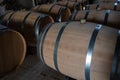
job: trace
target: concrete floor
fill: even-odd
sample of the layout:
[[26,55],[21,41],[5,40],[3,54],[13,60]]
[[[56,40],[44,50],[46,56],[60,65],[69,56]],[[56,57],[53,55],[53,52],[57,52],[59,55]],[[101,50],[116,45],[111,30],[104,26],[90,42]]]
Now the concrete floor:
[[19,68],[12,72],[8,74],[1,78],[0,79],[1,80],[64,80],[65,76],[48,67],[42,64],[38,59],[36,55],[37,54],[32,54],[34,55],[27,55],[23,63]]

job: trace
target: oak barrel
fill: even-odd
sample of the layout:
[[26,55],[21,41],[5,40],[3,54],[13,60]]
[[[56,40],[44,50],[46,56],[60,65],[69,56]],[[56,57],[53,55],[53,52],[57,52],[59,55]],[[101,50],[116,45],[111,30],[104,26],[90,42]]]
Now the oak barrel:
[[46,16],[43,14],[33,12],[25,11],[15,11],[17,12],[12,12],[5,15],[4,15],[2,19],[3,21],[2,23],[5,25],[9,26],[8,27],[16,30],[23,34],[26,40],[28,46],[35,46],[36,44],[36,39],[39,34],[37,33],[40,32],[43,27],[47,24],[51,22],[55,22],[54,21],[52,18],[52,17],[46,15]]
[[120,16],[120,12],[118,12],[110,10],[102,10],[98,11],[94,10],[87,10],[85,11],[78,11],[73,14],[71,18],[71,20],[75,21],[79,21],[83,19],[86,19],[88,21],[102,24],[107,25],[111,27],[120,29],[119,25],[120,27],[120,19],[119,21]]
[[70,12],[73,12],[77,10],[82,10],[82,5],[81,4],[77,2],[65,1],[59,1],[55,4],[67,7],[72,11]]
[[104,2],[108,3],[113,2],[120,2],[119,0],[99,0],[100,2]]
[[22,63],[25,57],[26,51],[26,43],[22,35],[19,33],[13,30],[7,28],[1,25],[0,26],[0,77],[3,76],[8,73],[19,67]]
[[120,11],[120,4],[116,3],[98,3],[100,4],[96,4],[86,5],[86,10],[94,10],[92,9],[96,10],[94,9],[101,10],[106,10],[110,9],[111,10]]
[[63,1],[70,1],[75,2],[84,3],[89,0],[60,0]]
[[[106,26],[100,25],[98,25],[94,23],[87,22],[86,24],[82,24],[79,22],[62,22],[64,23],[60,23],[48,24],[41,34],[38,46],[39,51],[38,55],[44,64],[45,64],[59,72],[76,79],[79,80],[109,80],[110,78],[111,71],[114,67],[118,70],[117,66],[118,62],[118,55],[120,54],[119,49],[120,51],[120,31],[117,30]],[[117,57],[117,60],[115,60],[115,64],[113,66],[113,60],[116,59]],[[114,76],[114,71],[113,69],[112,77],[111,78],[115,77]],[[116,45],[117,47],[119,44],[119,48],[116,49]],[[117,56],[115,59],[114,55],[117,54]],[[117,51],[117,52],[114,51],[118,50]],[[111,79],[111,80],[115,80],[113,79]]]
[[41,4],[43,5],[39,5],[32,8],[32,11],[43,13],[51,15],[55,21],[59,22],[63,21],[61,22],[66,21],[68,20],[70,15],[71,15],[71,13],[70,9],[65,7],[54,4]]

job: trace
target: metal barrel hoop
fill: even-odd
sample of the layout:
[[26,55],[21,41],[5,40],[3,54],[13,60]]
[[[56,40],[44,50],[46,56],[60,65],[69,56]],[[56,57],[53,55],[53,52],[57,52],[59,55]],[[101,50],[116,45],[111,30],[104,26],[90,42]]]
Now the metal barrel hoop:
[[101,5],[97,4],[96,8],[97,10],[100,6]]
[[40,20],[46,16],[48,15],[40,14],[40,17],[39,15],[35,21],[34,26],[34,31],[35,33],[34,34],[36,38],[37,41],[39,36],[40,30],[39,32],[39,27],[41,23],[40,24]]
[[72,20],[75,20],[76,16],[78,13],[78,11],[76,11],[73,16]]
[[74,12],[78,10],[78,6],[77,5],[79,4],[75,3],[73,5],[72,11]]
[[114,10],[117,10],[118,3],[114,3]]
[[90,80],[90,71],[92,58],[93,52],[94,47],[97,36],[102,26],[103,25],[98,24],[100,25],[97,25],[92,34],[89,44],[86,58],[85,69],[85,80]]
[[76,11],[72,13],[69,19],[72,20],[74,20],[76,15],[77,15],[78,11]]
[[9,17],[7,21],[7,22],[6,26],[9,27],[9,23],[10,23],[12,16],[17,12],[13,12]]
[[36,39],[37,40],[38,40],[39,34],[39,28],[41,16],[38,16],[36,20],[35,19],[34,28],[34,32]]
[[120,65],[119,63],[117,75],[117,80],[120,80]]
[[[37,41],[38,41],[37,44],[37,53],[39,57],[40,55],[40,59],[44,65],[45,63],[46,65],[43,55],[43,51],[45,36],[46,38],[47,33],[53,24],[54,23],[50,23],[46,25],[41,31],[39,37]],[[40,46],[40,44],[41,44],[41,45]]]
[[67,9],[65,7],[61,7],[58,12],[56,21],[59,22],[61,22],[61,18],[62,14],[61,14],[63,10]]
[[61,37],[64,31],[67,26],[71,21],[69,21],[65,23],[61,28],[58,33],[55,44],[53,57],[55,69],[59,72],[61,73],[58,67],[58,59],[57,61],[58,57],[57,59],[58,55],[58,48]]
[[120,0],[118,0],[117,3],[120,3]]
[[[115,76],[117,74],[117,71],[119,71],[119,69],[117,70],[117,64],[118,64],[119,56],[120,55],[119,53],[119,50],[120,50],[120,30],[118,31],[117,41],[116,41],[116,47],[115,46],[114,57],[113,56],[112,69],[111,69],[110,80],[114,80]],[[119,66],[119,65],[118,65]],[[119,67],[118,68],[119,68]],[[120,76],[120,75],[119,76]]]
[[0,20],[1,25],[3,22],[2,18],[9,13],[9,11],[7,12],[3,15],[0,17],[1,22]]
[[85,10],[90,10],[90,6],[88,5],[86,5],[85,8]]
[[89,10],[86,10],[86,12],[84,18],[85,19],[87,20],[89,14]]
[[53,3],[48,12],[50,14],[52,9],[56,4],[55,2],[54,5]]
[[104,19],[104,24],[106,25],[109,17],[110,11],[111,10],[106,10],[105,16]]
[[24,18],[21,24],[21,29],[23,34],[24,32],[24,28],[25,22],[28,17],[31,13],[32,12],[28,12],[26,16]]

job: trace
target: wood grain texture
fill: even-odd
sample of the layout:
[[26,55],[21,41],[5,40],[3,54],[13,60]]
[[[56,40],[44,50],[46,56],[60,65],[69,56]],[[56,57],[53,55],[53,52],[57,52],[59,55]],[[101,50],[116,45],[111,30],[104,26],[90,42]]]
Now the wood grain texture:
[[[98,10],[100,11],[93,10],[89,10],[89,12],[88,16],[86,20],[92,22],[99,23],[100,24],[104,24],[104,21],[105,23],[104,18],[105,18],[106,10]],[[120,19],[119,21],[120,16],[120,12],[113,11],[111,10],[108,17],[107,22],[105,25],[107,25],[114,28],[120,29],[120,27],[118,26],[120,26],[119,22],[120,24]],[[86,11],[78,11],[77,14],[75,12],[72,16],[72,19],[70,20],[76,21],[80,21],[82,18],[83,20],[86,14]]]
[[[69,8],[66,8],[58,5],[54,5],[54,4],[43,4],[43,5],[39,5],[34,7],[34,8],[32,8],[32,11],[35,11],[35,12],[45,13],[45,14],[48,14],[52,16],[54,20],[57,21],[60,17],[61,16],[61,20],[62,22],[68,20],[70,15],[71,15],[70,9]],[[60,9],[63,9],[61,10],[60,15],[58,15],[59,14]],[[54,5],[54,6],[53,5]],[[53,7],[52,6],[53,6]],[[52,7],[52,8],[51,8]],[[51,9],[51,10],[50,10]]]
[[[53,22],[55,21],[51,18],[53,17],[48,16],[44,16],[40,19],[37,19],[41,16],[43,15],[39,13],[32,12],[28,15],[26,19],[25,18],[28,13],[30,12],[28,11],[18,11],[14,13],[10,20],[9,25],[8,27],[18,31],[19,32],[23,34],[26,40],[27,44],[27,45],[32,46],[36,46],[36,37],[38,36],[35,35],[36,29],[35,31],[36,27],[39,27],[39,31],[38,29],[39,33],[45,25],[51,22]],[[3,17],[4,25],[6,23],[9,17],[9,14],[8,14]],[[40,23],[35,23],[37,21]],[[25,20],[24,22],[24,18]],[[38,26],[35,26],[36,25]]]
[[1,33],[0,34],[0,76],[2,76],[11,71],[14,70],[19,67],[22,63],[25,57],[26,53],[26,44],[25,40],[21,34],[15,31],[11,30],[7,30]]
[[[62,34],[62,36],[59,43],[57,55],[58,67],[61,73],[65,74],[78,80],[85,80],[85,64],[88,47],[92,34],[97,24],[87,22],[86,24],[82,24],[79,22],[70,22],[67,26]],[[106,27],[108,26],[103,26],[99,32],[97,37],[93,51],[92,61],[90,71],[90,76],[91,80],[109,80],[110,76],[111,68],[112,64],[116,41],[117,39],[117,34],[118,30],[112,28]],[[54,23],[47,33],[43,45],[44,45],[43,50],[43,58],[48,66],[56,70],[54,64],[54,52],[56,39],[61,28],[65,23]],[[41,47],[38,48],[41,50]],[[41,45],[41,44],[42,43],[38,44]]]

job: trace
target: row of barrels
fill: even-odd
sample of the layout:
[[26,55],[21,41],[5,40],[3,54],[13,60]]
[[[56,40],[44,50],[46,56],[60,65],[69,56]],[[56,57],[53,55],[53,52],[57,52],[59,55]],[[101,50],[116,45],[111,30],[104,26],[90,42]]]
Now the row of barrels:
[[[79,24],[81,23],[79,22],[63,22],[64,23],[59,23],[49,24],[43,32],[41,32],[40,38],[38,46],[39,53],[38,54],[43,63],[44,63],[57,71],[74,78],[80,80],[109,80],[109,79],[113,80],[117,79],[119,80],[120,70],[120,66],[119,68],[120,62],[120,57],[119,52],[116,52],[116,46],[119,45],[120,41],[119,36],[119,30],[107,27],[107,26],[98,25],[94,23]],[[119,28],[119,17],[120,13],[115,11],[106,10],[100,11],[92,10],[94,11],[78,11],[72,14],[72,16],[71,20],[75,20],[77,17],[80,22],[81,19],[85,19],[88,21],[105,24],[115,28]],[[94,47],[94,52],[91,52],[91,54],[89,57],[89,53],[92,47],[91,46],[92,42],[94,39],[95,31],[97,34],[97,29],[99,32],[99,30],[101,26],[102,26],[101,30],[97,36]],[[109,43],[111,43],[111,47],[109,44],[109,48],[107,47]],[[114,57],[115,54],[117,54],[117,58]],[[92,31],[88,31],[93,28],[93,30]],[[116,37],[114,33],[114,31],[116,33]],[[109,42],[109,41],[113,41],[113,42]],[[120,50],[120,46],[118,49]],[[79,33],[80,31],[81,33],[81,34]],[[84,35],[84,36],[81,35],[85,34]],[[114,38],[115,40],[112,39]],[[87,54],[87,58],[86,56]],[[119,57],[119,61],[118,59]],[[72,60],[72,64],[71,62]]]
[[51,22],[54,22],[53,18],[50,16],[38,13],[36,13],[28,11],[19,11],[13,12],[14,11],[10,12],[3,16],[2,20],[2,24],[12,29],[19,31],[25,38],[28,46],[34,46],[35,48],[36,44],[36,41],[37,37],[39,34],[39,33],[43,27],[45,25]]
[[57,5],[53,4],[42,4],[44,5],[39,5],[35,7],[33,7],[31,11],[42,13],[47,14],[53,17],[54,20],[58,22],[64,21],[68,20],[68,19],[71,14],[71,12],[69,8]]
[[[120,20],[119,22],[120,12],[118,11],[112,10],[112,8],[110,9],[110,6],[109,8],[110,10],[106,10],[107,9],[101,10],[93,10],[89,9],[91,10],[79,11],[78,10],[74,11],[70,16],[70,12],[69,14],[67,13],[65,13],[69,16],[67,18],[65,15],[61,15],[61,19],[62,18],[64,18],[64,20],[62,19],[61,22],[63,22],[69,20],[75,21],[79,21],[83,19],[88,20],[86,21],[91,21],[96,23],[100,23],[106,25],[111,26],[115,28],[118,28],[119,30],[120,26],[119,28],[120,24],[119,25]],[[50,8],[46,8],[51,5],[47,4],[44,4],[46,5],[37,6],[32,9],[33,11],[37,12],[41,12],[49,14],[51,13],[48,12],[51,7]],[[58,11],[53,8],[57,8],[56,5],[50,10],[54,10],[54,15],[56,13],[57,15]],[[120,7],[118,6],[117,8],[119,9]],[[51,12],[52,14],[52,11]]]
[[[40,32],[44,25],[48,24],[46,23],[54,22],[54,20],[53,19],[55,19],[58,17],[64,18],[60,20],[63,22],[69,20],[69,19],[73,21],[79,21],[85,19],[88,21],[95,22],[95,23],[99,23],[110,26],[116,28],[120,29],[119,28],[120,24],[118,23],[120,23],[119,19],[120,15],[120,12],[113,11],[108,10],[96,11],[97,10],[88,11],[90,10],[86,11],[78,11],[74,12],[71,16],[66,14],[69,14],[67,13],[66,13],[67,9],[65,12],[61,12],[66,15],[67,15],[67,17],[66,19],[64,15],[63,15],[55,17],[56,16],[52,15],[54,16],[52,20],[52,17],[48,16],[49,15],[42,14],[42,12],[45,13],[44,12],[48,13],[46,12],[49,10],[48,8],[44,7],[43,6],[43,10],[39,10],[41,11],[41,13],[38,13],[33,12],[29,11],[22,11],[10,12],[4,15],[3,18],[2,24],[7,26],[18,31],[24,35],[24,38],[25,36],[27,40],[27,44],[32,46],[33,44],[35,47],[36,43],[36,37],[37,39],[36,35],[40,34],[37,32]],[[58,7],[54,6],[55,9],[53,9],[54,13],[52,14],[56,13],[57,14],[59,10],[54,10],[57,9],[57,8]],[[45,8],[48,10],[47,10],[44,9]],[[29,27],[29,31],[28,29]],[[58,19],[59,21],[59,18]]]
[[86,10],[104,10],[108,9],[118,11],[120,11],[120,4],[116,2],[112,3],[99,3],[88,5],[85,6]]
[[105,3],[114,2],[120,2],[120,0],[99,0],[99,2],[107,2]]
[[[26,53],[27,46],[37,47],[36,46],[37,42],[39,33],[40,33],[44,26],[49,23],[53,23],[54,21],[54,20],[59,22],[60,19],[60,21],[64,21],[68,20],[68,19],[71,14],[70,10],[68,8],[57,5],[48,5],[46,6],[42,5],[41,12],[42,13],[38,13],[31,11],[14,11],[6,12],[2,17],[2,21],[0,27],[0,60],[0,77],[11,71],[15,69],[21,65],[25,57]],[[4,27],[1,25],[4,25],[8,27]],[[48,15],[47,14],[50,14],[50,16]],[[49,10],[49,13],[48,12]],[[15,30],[17,31],[14,31]]]
[[[70,7],[70,9],[73,13],[73,9],[76,10],[82,10],[84,6],[86,10],[87,10],[91,9],[89,10],[94,9],[101,10],[99,9],[104,10],[108,9],[115,10],[119,11],[120,9],[120,3],[119,5],[120,1],[118,0],[119,1],[115,0],[117,1],[113,0],[115,1],[111,1],[108,3],[102,2],[102,1],[98,3],[94,4],[83,5],[83,4],[78,1],[73,1],[75,2],[68,0],[64,0],[66,1],[59,1],[55,3],[55,4],[68,7],[69,9]],[[104,0],[104,1],[105,1],[106,0]]]
[[94,10],[87,10],[85,11],[77,11],[73,13],[70,19],[74,21],[80,21],[84,19],[87,21],[93,22],[96,23],[102,24],[113,27],[114,28],[120,29],[120,23],[119,25],[120,21],[119,19],[120,17],[120,12],[115,11],[111,10],[102,10],[98,11]]
[[[13,12],[13,11],[6,14],[2,17],[2,24],[12,29],[14,29],[18,31],[24,36],[27,43],[27,45],[32,45],[37,46],[38,55],[44,64],[48,65],[49,66],[59,72],[66,75],[79,80],[107,80],[112,79],[110,80],[120,79],[120,48],[120,39],[119,22],[120,13],[115,11],[106,10],[100,11],[92,10],[94,11],[76,11],[70,16],[71,15],[65,12],[70,12],[69,8],[64,7],[56,5],[44,4],[44,6],[42,7],[38,7],[37,11],[32,13],[33,9],[30,11],[21,11]],[[58,9],[62,8],[67,11],[63,12],[62,10],[60,14],[64,14],[65,15],[58,15],[60,10]],[[84,24],[79,22],[80,20],[84,20],[84,19],[91,22],[87,22]],[[101,23],[107,25],[109,26],[107,26],[96,24]],[[52,16],[52,17],[46,15],[44,14],[48,14]],[[96,22],[96,23],[92,23],[92,22]],[[54,15],[57,14],[57,16]],[[4,50],[3,53],[5,53]],[[40,12],[38,13],[35,12]],[[65,17],[68,16],[67,18]],[[58,20],[61,19],[60,21]],[[55,19],[55,24],[54,22]],[[110,27],[115,27],[113,28]],[[10,41],[9,44],[11,43]],[[2,47],[1,50],[2,52]]]
[[[36,46],[37,36],[38,36],[43,27],[44,26],[49,23],[51,22],[53,23],[54,21],[52,17],[41,13],[37,13],[30,11],[8,11],[0,18],[3,20],[1,20],[0,31],[0,77],[2,77],[12,71],[13,71],[19,67],[23,62],[24,61],[27,50],[27,46],[37,47]],[[3,25],[7,26],[6,27],[2,26]]]
[[[42,31],[39,36],[38,44],[37,45],[38,55],[42,62],[48,66],[61,73],[76,79],[79,80],[120,80],[120,33],[119,29],[120,29],[119,25],[120,21],[119,19],[120,15],[120,12],[118,11],[102,9],[98,11],[99,10],[89,10],[91,9],[84,11],[77,11],[73,12],[68,21],[59,23],[51,23],[46,26],[45,27]],[[86,19],[85,23],[81,22]]]
[[[51,22],[52,23],[54,22],[53,18],[50,16],[43,14],[33,12],[29,11],[11,11],[9,12],[8,12],[2,16],[2,20],[1,23],[2,25],[0,25],[0,77],[1,77],[10,72],[14,70],[20,66],[23,62],[25,58],[26,52],[28,51],[26,51],[28,46],[36,47],[37,41],[38,36],[43,27],[47,24]],[[7,26],[6,27],[2,26],[3,25]]]
[[95,1],[98,2],[107,2],[105,3],[112,2],[120,2],[120,0],[98,0],[100,1],[96,0],[93,0],[93,1],[89,0],[57,0],[53,2],[64,1],[68,1],[75,2],[84,3],[88,2],[86,3],[93,3]]

